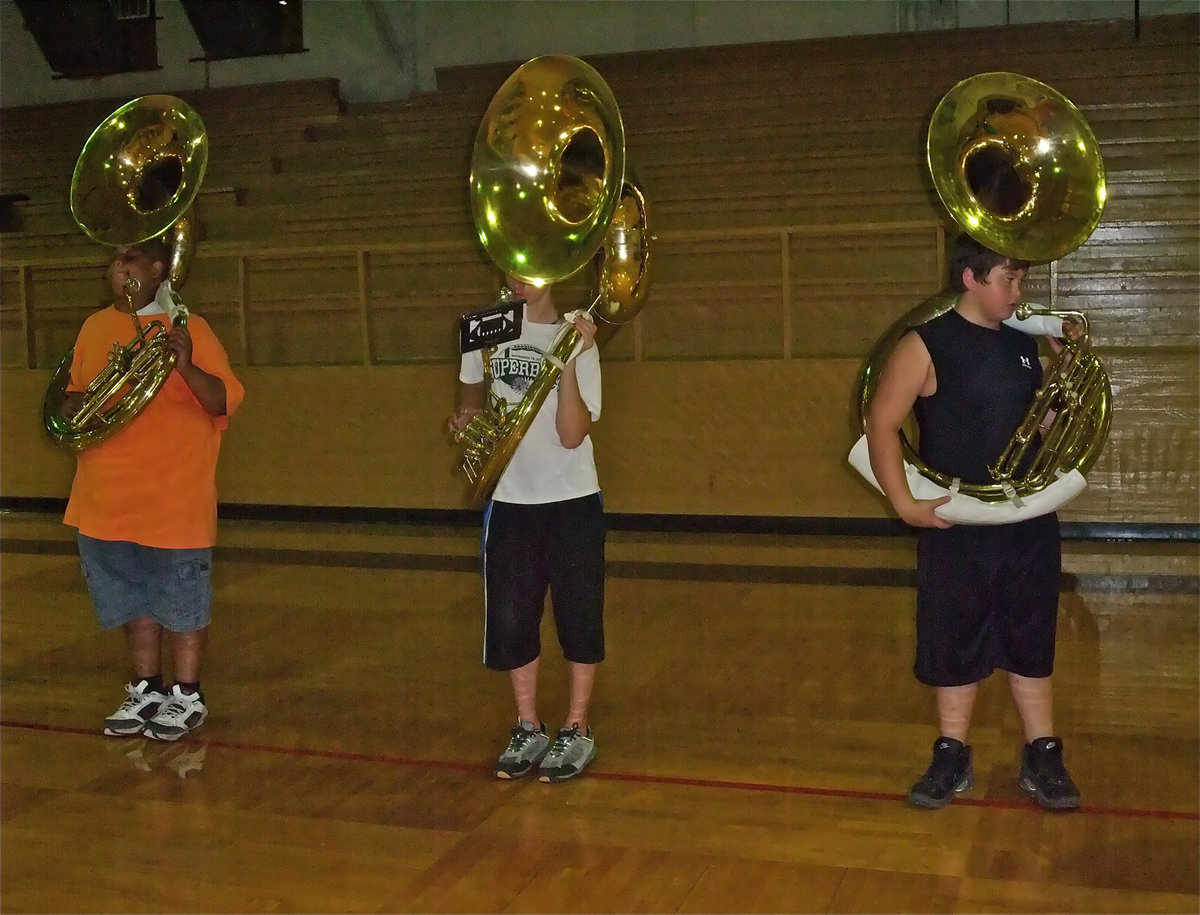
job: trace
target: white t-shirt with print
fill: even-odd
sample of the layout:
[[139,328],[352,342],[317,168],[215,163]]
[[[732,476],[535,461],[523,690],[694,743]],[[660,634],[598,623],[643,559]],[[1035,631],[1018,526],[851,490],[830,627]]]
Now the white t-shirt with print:
[[[493,498],[498,501],[525,504],[549,503],[586,496],[600,491],[590,435],[575,449],[563,447],[556,428],[558,389],[556,384],[546,398],[497,483]],[[511,410],[517,406],[540,372],[544,354],[553,344],[564,323],[538,324],[524,321],[520,338],[498,346],[490,353],[494,394],[505,401]],[[601,410],[601,376],[598,348],[594,345],[576,358],[576,374],[581,395],[593,421],[599,418]],[[459,379],[465,384],[475,384],[484,382],[483,355],[486,349],[462,354]]]

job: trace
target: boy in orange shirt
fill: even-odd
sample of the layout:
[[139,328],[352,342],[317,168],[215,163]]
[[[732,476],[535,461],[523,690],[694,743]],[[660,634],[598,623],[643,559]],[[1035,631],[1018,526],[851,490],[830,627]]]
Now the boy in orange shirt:
[[[104,733],[111,736],[145,735],[162,740],[176,740],[203,723],[208,714],[199,682],[211,615],[211,556],[216,534],[216,468],[222,432],[244,397],[244,388],[231,371],[226,353],[206,320],[192,314],[186,324],[170,328],[166,343],[177,359],[161,390],[136,418],[106,441],[77,454],[77,466],[64,522],[77,528],[82,567],[101,627],[122,626],[133,665],[127,700],[104,722]],[[115,303],[87,318],[77,338],[63,415],[70,417],[79,411],[85,386],[105,368],[113,344],[127,345],[137,336],[139,323],[171,322],[154,298],[168,271],[171,256],[165,242],[155,239],[115,249],[108,272]],[[173,663],[174,684],[167,689],[162,674],[164,631]]]

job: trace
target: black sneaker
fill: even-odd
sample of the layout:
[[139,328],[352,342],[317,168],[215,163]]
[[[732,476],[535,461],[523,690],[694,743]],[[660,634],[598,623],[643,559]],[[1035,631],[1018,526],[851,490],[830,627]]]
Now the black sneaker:
[[1079,792],[1064,765],[1062,755],[1062,740],[1056,737],[1043,737],[1025,745],[1022,754],[1022,764],[1019,784],[1022,789],[1033,796],[1042,807],[1050,809],[1066,809],[1079,808],[1081,801]]
[[941,736],[934,742],[932,762],[924,775],[913,786],[909,793],[909,802],[916,806],[933,809],[941,808],[949,804],[956,793],[964,792],[974,787],[971,748],[956,739]]

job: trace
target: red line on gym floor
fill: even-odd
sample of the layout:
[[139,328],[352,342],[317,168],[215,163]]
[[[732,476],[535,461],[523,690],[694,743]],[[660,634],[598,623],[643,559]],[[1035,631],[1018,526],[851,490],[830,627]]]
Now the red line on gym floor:
[[[587,775],[588,779],[659,785],[806,795],[819,797],[896,802],[906,800],[903,794],[805,786],[596,771],[592,769]],[[302,758],[315,758],[454,770],[490,772],[490,765],[337,750],[324,750],[301,747],[286,747],[193,737],[181,742],[202,744],[208,747],[274,754]],[[1086,805],[1073,812],[1078,814],[1189,821],[1200,820],[1200,812],[1121,807],[1103,807]],[[983,799],[956,797],[953,805],[1042,812],[1036,805],[1024,800]],[[95,730],[75,727],[0,720],[0,727],[94,737],[101,737]],[[122,738],[102,738],[114,741]]]

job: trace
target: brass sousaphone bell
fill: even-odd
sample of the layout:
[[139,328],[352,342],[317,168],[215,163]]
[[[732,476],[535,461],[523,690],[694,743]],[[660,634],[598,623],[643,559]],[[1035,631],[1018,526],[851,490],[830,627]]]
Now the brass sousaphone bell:
[[[568,278],[591,262],[594,273],[587,313],[615,325],[626,323],[640,311],[648,288],[650,256],[645,195],[626,167],[624,128],[615,99],[602,77],[589,64],[570,56],[552,55],[529,60],[510,75],[491,100],[477,131],[471,163],[470,194],[476,232],[490,260],[505,274],[536,285],[547,285]],[[494,396],[456,437],[464,449],[463,469],[476,501],[488,498],[579,341],[579,332],[567,324],[551,347],[521,402],[511,409]]]
[[[1053,88],[1017,73],[995,72],[976,75],[957,84],[938,104],[927,131],[927,161],[937,193],[958,226],[983,245],[1006,256],[1035,263],[1053,262],[1082,246],[1100,221],[1106,198],[1104,166],[1095,137],[1076,107]],[[966,523],[1000,523],[1053,511],[1084,489],[1086,475],[1105,445],[1111,420],[1111,385],[1103,366],[1090,349],[1089,321],[1081,312],[1045,311],[1022,301],[1011,323],[1027,332],[1061,336],[1061,320],[1071,319],[1083,328],[1079,340],[1068,340],[1044,372],[1045,380],[1002,455],[989,467],[994,483],[964,484],[927,466],[902,431],[901,441],[910,484],[919,499],[952,493],[952,502],[937,511],[944,519]],[[945,289],[909,311],[886,332],[868,358],[855,395],[859,425],[865,431],[869,406],[882,369],[898,339],[909,329],[953,309],[958,295]],[[870,468],[864,435],[851,453],[850,463],[878,488]],[[1053,419],[1032,456],[1040,427],[1052,413]]]
[[[186,323],[187,310],[175,291],[184,284],[197,233],[192,205],[202,182],[208,159],[207,135],[202,119],[185,101],[170,95],[149,95],[135,99],[116,110],[96,128],[79,155],[72,177],[70,200],[72,215],[79,226],[93,241],[112,246],[137,244],[162,236],[171,251],[171,261],[159,297],[174,324]],[[174,365],[174,354],[166,345],[166,327],[157,319],[143,326],[135,320],[138,335],[126,346],[115,346],[107,366],[86,388],[81,409],[69,419],[62,414],[75,350],[68,351],[52,378],[43,403],[43,424],[51,437],[59,446],[77,453],[104,442],[139,415],[161,389]]]

